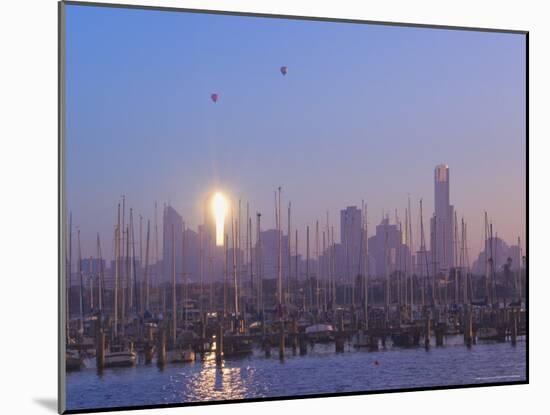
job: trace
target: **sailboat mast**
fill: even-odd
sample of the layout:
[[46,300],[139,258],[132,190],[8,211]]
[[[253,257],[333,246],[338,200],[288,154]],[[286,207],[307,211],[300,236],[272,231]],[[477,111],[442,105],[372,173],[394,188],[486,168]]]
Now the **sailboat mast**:
[[80,319],[79,325],[80,333],[81,335],[83,332],[83,321],[84,317],[83,302],[84,301],[83,296],[84,295],[83,290],[83,283],[82,260],[81,254],[80,233],[80,229],[77,230],[78,252],[78,262],[79,284],[79,293]]
[[186,231],[186,225],[183,221],[182,232],[182,248],[181,271],[183,279],[182,294],[181,298],[183,302],[184,322],[186,325],[187,321],[187,294],[188,286],[187,282],[186,263],[185,257],[186,251],[185,241]]
[[90,296],[90,301],[89,308],[90,314],[91,314],[94,308],[94,297],[93,272],[93,265],[92,267],[93,260],[91,256],[89,258],[89,276]]
[[227,297],[228,291],[229,269],[229,259],[228,244],[229,242],[227,232],[224,235],[224,251],[225,265],[224,269],[223,292],[223,318],[225,318],[227,314]]
[[[120,270],[121,276],[122,291],[121,312],[121,317],[123,320],[125,316],[126,300],[126,292],[127,286],[126,288],[127,268],[127,262],[124,267],[123,265]],[[122,195],[122,221],[121,234],[122,242],[121,256],[124,260],[125,255],[124,254],[126,243],[126,238],[125,240],[126,235],[125,214],[125,195]]]
[[289,200],[288,209],[287,233],[288,249],[288,264],[286,284],[286,294],[285,299],[286,297],[285,303],[286,305],[290,297],[290,290],[291,268],[291,203]]
[[299,277],[298,250],[298,230],[296,227],[295,232],[295,272],[294,291],[293,296],[295,305],[298,297]]
[[409,275],[410,295],[411,319],[412,321],[412,310],[414,303],[414,272],[413,263],[414,243],[412,229],[412,215],[411,208],[410,197],[408,197],[408,211],[409,219],[408,223],[409,229],[408,228],[409,236],[409,263],[410,277]]
[[496,245],[495,241],[493,237],[493,226],[492,222],[489,226],[490,237],[489,242],[491,249],[491,301],[491,305],[495,305],[495,285],[496,287],[495,280],[495,267],[496,257],[495,253]]
[[323,231],[323,263],[321,268],[322,270],[323,294],[323,310],[325,310],[326,312],[327,306],[327,261],[326,248],[327,250],[326,243],[326,233],[327,232]]
[[369,329],[369,277],[370,271],[369,266],[370,268],[369,257],[369,230],[368,209],[365,203],[365,295],[365,329]]
[[252,256],[253,258],[252,237],[252,218],[247,214],[248,219],[247,220],[249,227],[249,262],[250,284],[250,301],[253,302],[254,294],[254,278],[253,265],[253,261]]
[[315,240],[316,258],[316,276],[315,299],[315,304],[317,312],[318,312],[319,308],[319,287],[320,269],[320,265],[319,242],[319,223],[317,219],[316,222]]
[[132,297],[134,309],[135,312],[138,312],[139,308],[138,299],[138,294],[137,271],[136,263],[135,242],[135,238],[133,222],[133,218],[132,209],[130,209],[130,222],[132,242],[132,271],[133,285],[131,285],[133,290],[133,295]]
[[144,311],[144,305],[145,303],[144,298],[145,292],[144,294],[143,268],[144,264],[143,257],[143,218],[141,214],[139,216],[139,259],[138,278],[139,296],[140,312],[143,313]]
[[233,274],[234,296],[234,306],[235,316],[236,320],[239,316],[238,295],[238,280],[237,273],[236,250],[236,222],[233,218],[233,210],[231,217],[232,223],[232,227],[231,231],[232,235],[232,252],[233,262],[232,260],[233,268]]
[[[422,306],[426,306],[426,289],[427,281],[429,278],[429,267],[427,254],[426,250],[424,229],[423,222],[423,218],[422,199],[420,199],[420,223],[421,241],[420,252],[424,257],[425,265],[426,269],[425,270],[426,274],[425,274],[422,279],[421,300]],[[433,256],[433,251],[432,254]]]
[[405,281],[404,286],[404,290],[403,297],[405,300],[405,307],[408,307],[409,297],[408,293],[409,279],[409,275],[410,271],[409,266],[409,259],[411,255],[411,251],[409,247],[410,246],[409,237],[409,213],[408,208],[405,208],[405,249],[403,263],[405,269],[404,278]]
[[[309,246],[309,224],[306,228],[306,282],[308,287],[308,291],[310,294],[310,302],[312,301],[311,296],[311,284],[309,278],[309,255],[310,251]],[[305,291],[304,294],[305,296]]]
[[97,233],[97,254],[99,261],[99,267],[98,290],[98,306],[100,313],[103,309],[104,287],[104,274],[102,254],[99,233]]
[[157,276],[158,271],[159,251],[159,246],[158,225],[157,203],[157,202],[155,201],[154,209],[155,211],[154,225],[155,229],[155,254],[154,261],[155,263],[154,268],[155,270],[154,275],[155,281],[159,282],[158,281],[158,274]]
[[329,217],[329,213],[327,210],[326,215],[326,223],[327,245],[327,251],[325,254],[327,258],[327,300],[332,307],[333,297],[331,281],[331,251],[332,253],[331,246],[330,234]]
[[465,228],[464,217],[461,220],[461,246],[460,265],[461,275],[463,279],[463,304],[467,304],[467,295],[468,291],[467,280],[468,277],[467,272],[465,265]]
[[521,306],[522,287],[523,289],[522,284],[521,279],[522,281],[521,275],[522,277],[521,270],[521,242],[519,236],[518,237],[518,274],[517,272],[518,278],[518,287],[517,291],[519,299],[520,304]]
[[263,279],[262,270],[262,258],[261,235],[261,213],[257,212],[257,225],[256,230],[257,234],[256,239],[256,247],[257,253],[256,251],[257,258],[256,262],[258,283],[257,284],[257,308],[258,314],[262,309],[262,277]]
[[68,246],[68,252],[67,277],[66,310],[66,319],[67,339],[68,341],[69,333],[70,309],[70,294],[72,279],[72,219],[72,212],[69,215],[69,223]]
[[390,264],[388,252],[388,232],[389,214],[384,221],[384,248],[385,274],[385,278],[386,286],[385,293],[386,321],[388,318],[388,310],[390,303],[391,298],[390,287]]
[[204,298],[203,300],[204,292],[204,236],[203,238],[204,231],[204,227],[200,225],[199,230],[199,266],[200,286],[199,305],[201,316],[201,320],[203,315],[203,306]]
[[277,271],[278,275],[278,292],[279,312],[282,317],[282,249],[281,226],[281,188],[279,185],[278,190],[278,195],[276,208],[277,210],[277,221],[278,249]]
[[145,260],[144,278],[145,300],[145,310],[150,310],[150,298],[149,267],[149,251],[150,229],[150,221],[148,218],[147,223],[146,239]]
[[176,292],[176,279],[175,244],[175,233],[174,226],[172,223],[171,230],[171,242],[172,247],[171,252],[172,256],[171,260],[172,270],[171,275],[172,273],[172,333],[173,347],[176,348],[177,324],[177,315]]
[[118,301],[119,279],[119,266],[120,244],[120,204],[119,202],[118,207],[117,224],[115,230],[115,283],[114,306],[114,338],[116,339],[118,335]]
[[455,277],[455,304],[458,304],[458,273],[457,269],[458,267],[456,265],[458,257],[458,221],[456,217],[456,209],[455,211],[455,221],[454,226],[455,224],[454,241],[455,248],[454,255]]
[[484,260],[485,266],[485,292],[486,300],[489,301],[490,294],[489,269],[489,260],[490,260],[488,252],[489,245],[488,238],[488,226],[487,211],[484,214],[484,256],[485,262]]
[[333,303],[333,307],[336,308],[338,298],[337,297],[337,291],[335,273],[335,254],[334,231],[334,227],[335,226],[331,225],[331,238],[330,236],[331,241],[330,243],[332,248],[331,249],[331,269],[332,289]]
[[437,222],[437,217],[434,213],[433,218],[433,227],[431,236],[432,246],[432,275],[430,279],[429,279],[431,287],[430,303],[433,305],[435,304],[436,294],[435,290],[436,284],[435,280],[436,280],[438,262],[437,264],[437,256],[439,252],[437,249],[437,231],[438,227]]
[[238,210],[236,232],[236,246],[237,252],[236,256],[237,276],[236,291],[237,289],[237,301],[239,301],[240,296],[241,298],[240,292],[242,273],[243,269],[242,269],[241,246],[241,232],[242,234],[241,225],[241,199],[239,199],[238,204]]
[[[245,256],[245,259],[243,269],[244,277],[246,277],[247,272],[249,264],[249,260],[251,262],[250,252],[249,247],[249,241],[250,243],[249,234],[250,229],[249,218],[249,205],[247,201],[246,208],[246,225],[245,248],[244,252]],[[247,304],[250,300],[248,295],[247,294],[248,290],[244,289],[244,294],[247,298]],[[246,287],[246,283],[244,283],[243,286]],[[251,290],[250,293],[252,292]]]

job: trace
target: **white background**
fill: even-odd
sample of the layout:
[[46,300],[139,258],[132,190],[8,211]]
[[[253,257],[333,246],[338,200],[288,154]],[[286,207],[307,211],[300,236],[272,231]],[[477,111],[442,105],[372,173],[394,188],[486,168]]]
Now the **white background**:
[[[0,322],[0,405],[2,413],[53,413],[56,405],[57,381],[57,15],[56,0],[12,0],[2,2],[0,9]],[[189,408],[165,409],[161,413],[225,414],[289,413],[388,412],[465,414],[489,411],[501,414],[545,411],[550,386],[548,309],[550,289],[545,240],[548,233],[548,170],[549,110],[548,106],[550,63],[548,58],[550,25],[543,1],[475,0],[446,1],[436,0],[392,0],[375,2],[342,0],[272,0],[144,1],[134,0],[140,4],[298,15],[528,30],[530,34],[530,258],[531,323],[530,338],[530,385],[348,397]]]

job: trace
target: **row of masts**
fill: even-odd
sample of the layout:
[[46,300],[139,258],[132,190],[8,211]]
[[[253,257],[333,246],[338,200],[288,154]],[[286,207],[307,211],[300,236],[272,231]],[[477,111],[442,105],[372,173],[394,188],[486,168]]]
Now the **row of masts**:
[[[347,272],[344,281],[335,274],[335,261],[334,227],[330,224],[328,211],[324,230],[315,220],[315,245],[316,271],[310,273],[310,225],[306,226],[306,251],[305,278],[309,292],[305,293],[305,287],[299,289],[298,229],[294,229],[294,273],[292,269],[292,251],[291,202],[288,203],[287,214],[288,251],[283,254],[282,209],[282,190],[280,186],[275,193],[275,219],[277,235],[277,276],[276,299],[278,316],[282,320],[291,305],[318,312],[338,307],[337,285],[346,287],[341,305],[364,309],[364,320],[368,320],[370,268],[368,250],[368,223],[367,206],[363,200],[361,208],[361,233],[357,274],[349,269],[351,253],[345,240]],[[117,218],[114,234],[114,293],[112,301],[114,336],[118,336],[119,321],[123,321],[131,314],[142,314],[151,308],[151,291],[154,280],[160,275],[152,275],[150,259],[151,231],[150,220],[146,220],[145,255],[143,259],[142,216],[139,222],[139,251],[140,267],[144,263],[142,278],[138,278],[133,208],[129,208],[129,218],[126,224],[125,196],[117,207]],[[413,240],[410,197],[405,212],[404,228],[396,213],[396,220],[408,254],[400,248],[396,253],[395,269],[391,270],[391,262],[386,225],[384,256],[386,260],[385,291],[385,306],[390,307],[396,297],[398,305],[409,307],[449,303],[447,281],[450,272],[444,273],[445,283],[444,299],[437,286],[438,270],[433,251],[430,265],[426,245],[423,218],[423,205],[420,199],[420,249],[417,256],[417,273],[413,268]],[[237,252],[241,253],[241,202],[239,199],[237,218],[231,213],[230,235],[225,233],[224,240],[225,257],[223,315],[229,313],[228,288],[232,286],[232,309],[237,320],[252,303],[258,312],[265,310],[264,287],[264,270],[262,246],[261,213],[256,213],[256,241],[254,245],[252,220],[248,202],[246,206],[246,239],[243,262]],[[463,218],[460,223],[460,239],[458,235],[458,221],[455,213],[454,221],[455,233],[455,258],[459,258],[458,267],[454,267],[454,284],[453,301],[466,303],[473,300],[467,242],[467,227]],[[490,305],[496,301],[494,229],[485,212],[485,283]],[[175,232],[173,225],[171,231],[172,249],[171,256],[172,330],[175,337],[177,314]],[[101,311],[105,305],[105,279],[100,239],[97,233],[96,250],[99,266],[97,282],[97,308]],[[84,286],[79,228],[77,234],[78,258],[80,331],[84,318]],[[205,270],[204,233],[199,231],[200,305],[202,314],[205,285]],[[72,215],[69,215],[67,254],[67,271],[68,277],[66,307],[69,314],[69,294],[72,264]],[[155,242],[154,263],[159,265],[157,207],[155,202],[155,220],[154,224]],[[188,297],[188,275],[183,262],[182,267],[183,282],[181,297],[186,304]],[[162,284],[160,299],[164,313],[166,312],[166,287]],[[209,293],[209,311],[213,311],[213,288],[210,280]],[[94,308],[94,282],[90,279],[90,305]],[[288,258],[287,277],[283,279],[283,257],[286,253]],[[182,261],[185,262],[185,223],[182,238]],[[229,259],[230,239],[232,250]],[[420,291],[420,298],[414,295]]]

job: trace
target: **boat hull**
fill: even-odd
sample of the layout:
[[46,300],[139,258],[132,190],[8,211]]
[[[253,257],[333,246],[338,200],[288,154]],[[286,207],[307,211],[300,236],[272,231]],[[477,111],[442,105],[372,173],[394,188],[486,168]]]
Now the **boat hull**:
[[104,362],[104,367],[125,367],[134,366],[136,363],[136,352],[117,352],[115,353],[109,353],[105,355]]

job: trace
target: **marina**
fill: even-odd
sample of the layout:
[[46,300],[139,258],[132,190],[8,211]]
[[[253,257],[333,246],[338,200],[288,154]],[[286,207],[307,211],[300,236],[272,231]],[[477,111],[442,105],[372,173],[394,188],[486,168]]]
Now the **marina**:
[[[67,320],[67,396],[70,409],[84,408],[97,397],[96,406],[106,402],[113,406],[147,405],[152,398],[161,403],[187,403],[220,399],[244,399],[459,385],[525,382],[527,317],[524,298],[525,290],[524,268],[510,275],[509,268],[497,273],[488,255],[484,275],[474,275],[467,264],[465,228],[462,224],[462,254],[458,266],[446,271],[433,267],[436,277],[430,277],[429,269],[415,273],[412,258],[403,251],[392,272],[383,277],[369,277],[366,237],[358,263],[360,268],[355,278],[334,278],[331,273],[332,255],[320,260],[318,224],[315,233],[315,262],[309,257],[310,235],[306,228],[305,275],[301,279],[289,266],[283,279],[283,266],[276,265],[277,278],[263,278],[261,231],[253,246],[251,219],[247,214],[245,256],[237,255],[239,223],[232,221],[229,234],[223,235],[221,279],[190,281],[183,263],[177,276],[174,225],[171,230],[170,278],[155,284],[155,268],[150,266],[150,223],[145,227],[145,267],[136,266],[136,247],[144,244],[133,240],[133,213],[131,208],[124,241],[115,225],[114,287],[108,289],[103,266],[98,267],[96,275],[79,271],[78,285],[68,285],[67,302],[72,314]],[[77,236],[78,264],[82,265],[79,230]],[[491,227],[487,221],[487,246],[492,244]],[[277,259],[283,258],[282,244],[276,244]],[[118,206],[119,221],[124,220],[124,207]],[[324,240],[323,252],[330,253],[332,247]],[[276,215],[280,216],[279,193],[276,197]],[[180,249],[187,249],[183,230]],[[101,259],[101,244],[97,238],[97,256]],[[288,251],[289,265],[298,261]],[[425,252],[422,235],[419,256]],[[363,207],[365,232],[366,236],[366,211]],[[116,385],[122,375],[126,381]],[[403,239],[410,241],[409,230]],[[200,262],[205,255],[199,250]]]
[[[282,188],[275,192],[275,229],[262,232],[260,212],[256,214],[255,230],[248,202],[243,210],[241,200],[232,207],[220,192],[210,195],[205,202],[205,225],[199,227],[197,247],[188,242],[190,231],[172,207],[164,207],[162,228],[163,258],[159,256],[156,207],[153,227],[140,217],[136,233],[133,208],[127,211],[125,198],[118,204],[113,239],[114,257],[109,271],[104,264],[99,233],[96,242],[96,257],[83,260],[80,229],[76,231],[77,273],[72,272],[72,216],[68,216],[66,305],[67,315],[66,338],[67,402],[71,409],[82,408],[94,398],[78,399],[89,388],[98,401],[114,406],[147,405],[147,399],[169,404],[228,399],[245,399],[460,385],[525,382],[527,378],[526,365],[527,318],[526,305],[526,257],[521,255],[519,239],[515,265],[510,255],[504,264],[498,265],[497,239],[488,215],[484,213],[484,249],[473,268],[470,263],[466,222],[454,216],[454,264],[437,262],[437,233],[435,215],[431,218],[431,250],[427,251],[423,217],[423,203],[419,202],[420,249],[414,255],[410,199],[406,207],[404,224],[396,212],[394,225],[386,215],[370,239],[366,204],[341,211],[343,242],[335,243],[328,213],[323,227],[318,220],[305,230],[305,258],[299,255],[299,230],[291,231],[291,203],[287,203],[287,235],[282,231]],[[376,248],[369,247],[382,241],[382,274],[369,263],[377,258]],[[349,214],[360,220],[351,230],[346,229]],[[110,381],[124,377],[115,396]],[[199,275],[186,270],[195,259]],[[271,272],[266,272],[266,264],[271,262]]]

